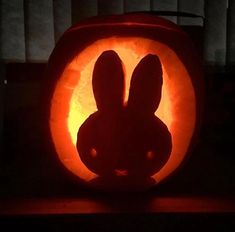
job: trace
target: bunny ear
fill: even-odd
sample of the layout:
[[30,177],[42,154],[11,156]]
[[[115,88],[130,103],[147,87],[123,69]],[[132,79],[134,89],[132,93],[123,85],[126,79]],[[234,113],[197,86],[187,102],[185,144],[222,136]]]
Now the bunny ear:
[[159,58],[155,55],[149,54],[142,59],[136,67],[132,75],[129,94],[129,98],[127,108],[131,112],[139,114],[151,114],[155,112],[160,102],[161,98],[161,91],[163,79],[162,78],[162,71],[161,64]]
[[94,67],[93,73],[93,77],[92,81],[94,96],[96,101],[97,107],[99,111],[112,112],[120,111],[123,107],[124,97],[124,74],[121,61],[119,57],[116,52],[110,50],[102,53],[97,60]]

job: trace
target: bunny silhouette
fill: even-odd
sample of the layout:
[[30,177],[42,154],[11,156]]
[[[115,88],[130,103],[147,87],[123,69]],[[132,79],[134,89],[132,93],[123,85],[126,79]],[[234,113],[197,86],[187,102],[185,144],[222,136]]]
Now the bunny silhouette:
[[92,83],[94,96],[97,104],[98,111],[90,115],[81,126],[78,132],[77,139],[77,149],[83,163],[92,171],[102,177],[109,178],[113,176],[125,178],[147,178],[160,170],[167,161],[170,155],[172,147],[171,136],[166,126],[154,113],[158,107],[161,99],[162,79],[162,70],[159,58],[155,55],[150,54],[145,56],[136,67],[132,75],[128,102],[124,105],[124,73],[121,61],[119,57],[114,51],[110,50],[102,53],[97,60],[94,67]]

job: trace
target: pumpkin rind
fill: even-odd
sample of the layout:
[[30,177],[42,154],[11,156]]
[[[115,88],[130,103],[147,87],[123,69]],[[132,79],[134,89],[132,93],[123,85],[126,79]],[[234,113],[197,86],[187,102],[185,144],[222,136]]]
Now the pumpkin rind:
[[79,128],[89,114],[93,113],[96,109],[91,86],[91,73],[97,58],[104,50],[113,50],[118,53],[125,67],[126,75],[126,89],[127,95],[131,72],[141,58],[147,54],[154,54],[158,55],[161,61],[163,69],[163,94],[159,109],[156,113],[167,126],[172,136],[173,147],[170,158],[163,168],[151,177],[158,183],[171,174],[182,162],[185,158],[194,138],[197,133],[199,125],[201,110],[200,90],[202,73],[201,66],[193,45],[188,36],[176,25],[164,19],[149,15],[143,14],[131,14],[129,15],[107,16],[102,18],[96,17],[75,25],[65,32],[56,46],[49,60],[47,74],[51,82],[51,99],[49,125],[54,146],[57,154],[62,164],[76,176],[86,182],[93,181],[97,176],[93,173],[84,165],[80,159],[76,149],[76,135]]

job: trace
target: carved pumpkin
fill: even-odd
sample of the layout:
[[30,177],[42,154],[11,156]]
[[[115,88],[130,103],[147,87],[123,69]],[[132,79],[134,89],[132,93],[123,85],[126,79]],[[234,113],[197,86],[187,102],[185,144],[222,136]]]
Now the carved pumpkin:
[[[52,140],[59,159],[64,166],[78,179],[95,186],[111,189],[116,188],[142,188],[159,183],[176,170],[185,159],[195,139],[200,124],[201,104],[200,94],[202,72],[198,58],[191,41],[185,33],[178,26],[167,20],[146,14],[128,14],[130,15],[107,16],[102,18],[96,17],[80,23],[67,30],[57,44],[49,60],[47,74],[52,84],[50,100],[50,111],[49,124]],[[98,182],[101,171],[96,171],[89,166],[78,152],[76,147],[77,142],[77,134],[81,126],[91,114],[97,110],[96,102],[92,90],[92,77],[95,64],[103,52],[111,50],[115,52],[121,61],[124,72],[124,79],[125,93],[124,102],[128,99],[131,77],[135,68],[142,59],[150,54],[155,55],[159,58],[161,64],[163,81],[160,102],[155,114],[167,127],[171,136],[172,148],[168,158],[157,168],[148,173],[152,178],[148,183],[132,179],[127,181],[124,177],[113,182],[113,178],[102,183]],[[91,149],[90,152],[94,159],[97,154],[95,149]],[[145,156],[151,160],[152,154],[150,150]],[[121,170],[117,169],[118,175],[127,175]],[[112,154],[110,154],[110,167],[112,162]]]

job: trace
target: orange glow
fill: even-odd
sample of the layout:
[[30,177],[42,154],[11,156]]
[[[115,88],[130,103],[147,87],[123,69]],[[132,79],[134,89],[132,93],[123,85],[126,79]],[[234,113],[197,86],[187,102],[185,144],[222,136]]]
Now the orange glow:
[[[163,79],[162,98],[158,109],[155,114],[166,124],[172,136],[172,142],[173,146],[170,158],[163,168],[157,173],[153,177],[158,183],[177,168],[184,158],[192,137],[195,126],[195,115],[196,110],[194,89],[190,79],[189,75],[184,66],[175,53],[175,52],[164,44],[156,41],[140,37],[112,37],[98,40],[87,47],[74,58],[66,67],[57,83],[51,103],[51,110],[50,125],[52,136],[57,152],[62,163],[74,174],[87,181],[94,179],[97,176],[89,170],[82,162],[76,149],[76,142],[78,129],[87,118],[91,114],[96,111],[96,107],[91,85],[92,77],[92,73],[95,62],[104,50],[113,50],[117,52],[122,61],[125,72],[126,88],[125,99],[128,99],[130,80],[133,70],[140,60],[147,54],[154,54],[158,55],[161,61],[163,70]],[[96,156],[92,150],[90,154]]]

